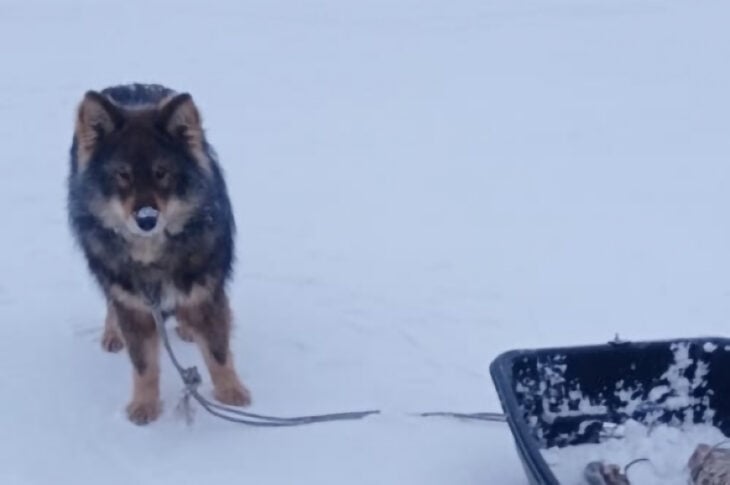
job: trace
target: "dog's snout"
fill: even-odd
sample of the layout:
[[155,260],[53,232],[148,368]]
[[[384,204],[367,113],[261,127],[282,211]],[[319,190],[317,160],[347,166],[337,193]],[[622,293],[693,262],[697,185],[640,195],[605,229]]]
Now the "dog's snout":
[[140,229],[144,231],[151,231],[156,226],[158,218],[159,212],[155,209],[151,207],[147,206],[140,209],[135,213],[135,218],[136,222]]

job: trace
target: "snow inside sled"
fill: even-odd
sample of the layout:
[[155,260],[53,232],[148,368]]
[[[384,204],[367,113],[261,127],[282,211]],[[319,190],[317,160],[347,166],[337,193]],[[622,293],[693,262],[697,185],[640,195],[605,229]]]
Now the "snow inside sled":
[[531,484],[556,485],[560,483],[540,453],[547,448],[600,442],[609,428],[631,419],[649,426],[661,423],[676,425],[703,423],[714,425],[726,436],[730,436],[730,339],[707,338],[634,343],[618,342],[595,346],[510,351],[498,357],[491,365],[491,374],[516,443],[517,450]]

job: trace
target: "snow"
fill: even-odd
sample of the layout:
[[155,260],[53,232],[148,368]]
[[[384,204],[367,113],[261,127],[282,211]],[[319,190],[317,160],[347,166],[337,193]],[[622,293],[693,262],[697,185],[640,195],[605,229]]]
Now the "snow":
[[[499,403],[488,376],[489,361],[507,349],[605,342],[617,333],[630,340],[726,334],[730,309],[730,231],[726,222],[730,196],[730,128],[728,3],[720,0],[503,0],[338,2],[334,0],[171,1],[3,0],[0,4],[0,138],[3,150],[0,201],[5,208],[0,253],[0,380],[2,390],[0,483],[153,484],[177,483],[522,484],[526,482],[507,426],[409,417],[409,412],[498,410]],[[252,411],[285,416],[378,407],[386,413],[364,421],[275,430],[238,427],[199,413],[191,429],[173,412],[181,387],[167,361],[163,366],[164,416],[143,429],[127,423],[123,410],[129,396],[131,368],[125,356],[102,354],[99,344],[104,307],[66,228],[64,184],[74,109],[86,90],[131,81],[157,81],[193,93],[226,172],[239,226],[238,266],[231,293],[238,328],[233,343],[237,364],[255,399]],[[183,361],[201,365],[196,349],[176,340]]]
[[550,448],[542,451],[543,457],[550,466],[560,483],[564,485],[586,485],[583,475],[586,465],[592,462],[600,462],[617,465],[623,470],[625,466],[638,459],[645,459],[649,461],[637,463],[628,468],[626,474],[631,483],[643,485],[687,485],[690,481],[690,458],[699,444],[719,445],[726,439],[719,429],[704,424],[692,425],[681,428],[660,425],[650,428],[634,421],[626,421],[622,438],[609,440],[599,444],[586,444],[561,448]]
[[708,353],[711,353],[718,349],[718,346],[715,344],[711,342],[706,342],[703,346],[703,350]]
[[136,212],[136,216],[140,218],[154,218],[158,216],[158,211],[152,207],[146,206],[140,209]]

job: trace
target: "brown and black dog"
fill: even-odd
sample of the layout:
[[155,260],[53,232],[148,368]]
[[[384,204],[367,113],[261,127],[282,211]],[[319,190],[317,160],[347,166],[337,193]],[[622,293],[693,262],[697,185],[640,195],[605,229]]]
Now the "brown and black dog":
[[71,227],[85,255],[90,269],[106,296],[108,310],[102,344],[105,350],[117,352],[126,345],[134,368],[132,400],[127,407],[128,419],[140,425],[157,419],[161,409],[159,390],[159,341],[151,310],[157,307],[165,316],[174,315],[179,323],[178,332],[183,339],[197,341],[212,378],[216,398],[225,404],[248,405],[251,396],[236,374],[229,346],[231,314],[225,286],[232,269],[235,225],[225,183],[214,152],[206,140],[198,110],[189,94],[179,94],[163,86],[134,84],[87,92],[79,107],[70,157],[68,204]]

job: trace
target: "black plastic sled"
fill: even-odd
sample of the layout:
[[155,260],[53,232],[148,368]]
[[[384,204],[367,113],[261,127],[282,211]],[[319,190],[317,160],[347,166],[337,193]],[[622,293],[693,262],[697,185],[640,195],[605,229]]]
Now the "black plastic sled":
[[515,441],[517,450],[531,485],[559,485],[558,481],[541,455],[540,449],[599,442],[607,429],[631,419],[647,424],[658,423],[678,424],[707,422],[717,426],[726,436],[730,436],[730,339],[714,338],[698,338],[666,341],[634,342],[613,342],[604,345],[530,350],[514,350],[501,355],[491,364],[490,371]]

